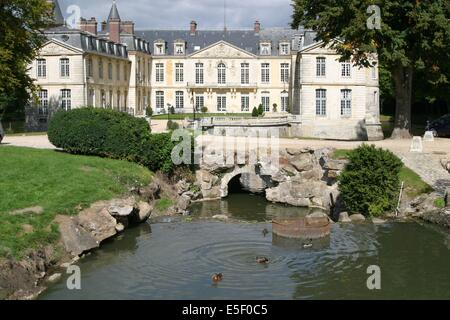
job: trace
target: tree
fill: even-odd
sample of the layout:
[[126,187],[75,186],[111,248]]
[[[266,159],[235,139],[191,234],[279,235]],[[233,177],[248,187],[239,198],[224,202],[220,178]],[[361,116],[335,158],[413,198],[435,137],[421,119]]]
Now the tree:
[[[373,66],[373,55],[378,54],[380,63],[390,71],[394,80],[396,105],[395,127],[392,138],[410,138],[412,93],[414,73],[418,71],[427,70],[427,81],[431,84],[446,87],[449,91],[450,31],[450,6],[448,0],[419,1],[381,0],[293,0],[293,16],[292,27],[297,28],[302,25],[317,32],[317,39],[322,41],[342,55],[341,61],[351,59],[355,65],[365,67]],[[372,23],[377,9],[372,5],[377,5],[381,10],[381,21],[380,28]]]
[[29,64],[34,60],[39,49],[46,40],[41,31],[51,25],[53,20],[52,9],[52,5],[45,0],[2,0],[0,3],[0,107],[0,118],[8,110],[20,108],[23,109],[26,103],[31,97],[36,88],[31,78],[27,73]]
[[146,109],[146,115],[149,119],[150,118],[152,117],[154,112],[153,111],[153,110],[149,105]]
[[258,110],[255,106],[252,111],[252,117],[256,117],[255,118],[259,116]]
[[258,116],[263,116],[264,114],[264,109],[262,104],[261,103],[258,107]]

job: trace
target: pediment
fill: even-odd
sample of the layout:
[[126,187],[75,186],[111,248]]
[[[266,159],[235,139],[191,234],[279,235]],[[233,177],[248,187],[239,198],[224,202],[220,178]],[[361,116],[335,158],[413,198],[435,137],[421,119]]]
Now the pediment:
[[79,54],[83,52],[83,51],[77,48],[59,41],[54,39],[53,39],[44,44],[40,51],[40,55],[64,55]]
[[209,57],[216,58],[252,58],[256,56],[244,50],[224,41],[219,42],[214,44],[192,54],[191,57],[196,58],[211,58]]

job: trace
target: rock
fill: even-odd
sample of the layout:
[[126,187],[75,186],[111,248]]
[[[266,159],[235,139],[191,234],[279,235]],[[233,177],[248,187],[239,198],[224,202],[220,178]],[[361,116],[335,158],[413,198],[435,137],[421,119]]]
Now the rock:
[[346,212],[341,212],[339,215],[339,222],[342,223],[350,223],[353,221],[349,218],[349,214]]
[[153,210],[153,208],[149,203],[141,201],[141,202],[138,203],[138,210],[135,210],[135,212],[133,216],[133,222],[136,223],[142,223],[148,220],[149,216],[150,217]]
[[70,253],[75,256],[79,255],[86,251],[99,247],[99,243],[90,233],[80,226],[78,224],[75,219],[67,216],[58,215],[55,220],[59,225],[61,236],[62,241],[66,251]]
[[183,195],[178,198],[177,205],[178,209],[183,211],[187,210],[191,202],[190,198],[186,196]]
[[313,227],[322,227],[328,224],[329,224],[329,218],[324,212],[318,211],[306,216],[306,226]]
[[180,180],[175,186],[175,190],[177,191],[178,195],[181,195],[189,190],[190,186],[191,185],[187,183],[186,180]]
[[444,169],[448,171],[450,174],[450,158],[443,158],[442,160],[441,158],[441,163]]
[[372,218],[372,223],[375,224],[384,224],[388,221],[382,219],[376,218]]
[[366,218],[361,214],[354,214],[349,217],[352,222],[362,222],[366,220]]
[[211,218],[213,219],[223,221],[227,221],[229,220],[228,216],[221,214],[219,215],[215,215]]
[[313,158],[311,154],[307,153],[301,153],[293,158],[291,161],[292,166],[299,172],[308,171],[313,170],[314,168]]
[[64,269],[65,269],[69,268],[72,264],[68,262],[64,263],[63,263],[59,266]]
[[119,233],[123,232],[125,230],[125,226],[121,223],[119,223],[115,226],[115,230]]
[[428,212],[424,213],[421,217],[425,221],[439,225],[443,227],[450,228],[450,208],[445,208],[443,209],[435,210]]
[[52,283],[54,283],[60,280],[62,276],[62,274],[60,273],[56,273],[54,274],[49,277],[48,276],[47,282]]
[[109,214],[113,216],[118,216],[122,217],[131,215],[133,213],[134,209],[134,207],[130,205],[124,204],[117,204],[109,207],[108,210]]
[[117,221],[110,215],[110,211],[105,208],[99,211],[96,210],[96,208],[90,208],[80,212],[77,219],[79,225],[92,235],[97,242],[101,242],[109,238],[110,238],[116,234],[116,229]]
[[36,207],[31,207],[23,209],[13,211],[8,214],[13,215],[17,215],[30,214],[34,214],[38,215],[43,213],[44,211],[44,209],[43,208],[39,206],[34,206]]
[[328,158],[323,160],[325,160],[323,167],[323,168],[327,170],[338,171],[340,171],[344,169],[345,167],[349,162],[348,160],[336,160]]
[[148,200],[153,200],[159,197],[159,194],[161,190],[161,186],[156,182],[152,182],[151,184],[143,188],[139,189],[139,193],[145,200],[150,201]]

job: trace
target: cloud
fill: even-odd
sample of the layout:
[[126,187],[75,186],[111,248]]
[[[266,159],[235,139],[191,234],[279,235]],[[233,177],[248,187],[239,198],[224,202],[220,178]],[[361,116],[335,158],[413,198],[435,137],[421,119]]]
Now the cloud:
[[[134,20],[137,29],[168,28],[180,28],[187,29],[191,20],[196,20],[200,29],[217,28],[222,28],[224,23],[224,0],[116,0],[122,20]],[[227,27],[232,28],[252,28],[255,20],[260,20],[263,27],[287,27],[290,21],[290,17],[292,12],[290,0],[227,0]],[[111,0],[59,0],[64,15],[68,17],[67,8],[71,5],[78,5],[81,9],[82,16],[86,18],[96,17],[99,22],[107,19],[112,2]]]

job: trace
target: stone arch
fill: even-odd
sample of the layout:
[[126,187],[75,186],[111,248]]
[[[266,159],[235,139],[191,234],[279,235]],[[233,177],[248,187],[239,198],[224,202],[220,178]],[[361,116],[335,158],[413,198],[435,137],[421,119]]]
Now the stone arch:
[[228,186],[232,179],[239,175],[241,175],[247,173],[252,174],[256,174],[256,170],[255,166],[247,165],[248,166],[240,167],[236,167],[232,172],[225,174],[221,180],[220,193],[220,197],[224,198],[228,196]]

